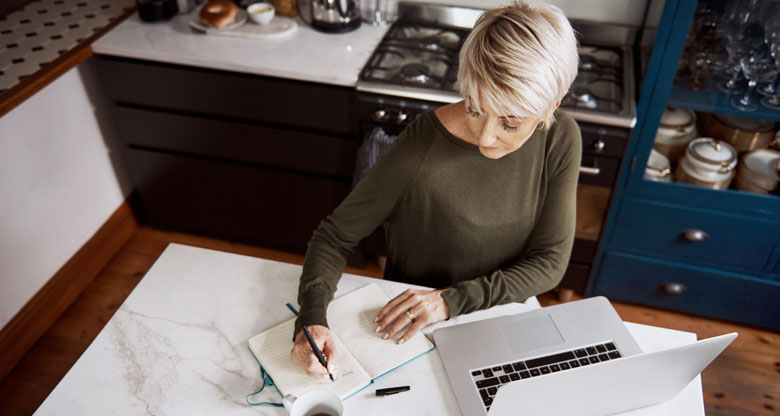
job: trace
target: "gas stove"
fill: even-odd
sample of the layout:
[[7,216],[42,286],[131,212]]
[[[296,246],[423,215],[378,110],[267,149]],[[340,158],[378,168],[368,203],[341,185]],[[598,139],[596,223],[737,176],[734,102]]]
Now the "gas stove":
[[[399,20],[393,24],[361,72],[357,88],[359,92],[451,104],[462,99],[457,90],[458,52],[482,10],[456,7],[400,3],[399,8]],[[581,38],[579,74],[561,104],[562,108],[579,121],[632,129],[635,123],[634,73],[631,43],[634,32],[629,28],[598,23],[573,21],[576,31],[587,36]]]

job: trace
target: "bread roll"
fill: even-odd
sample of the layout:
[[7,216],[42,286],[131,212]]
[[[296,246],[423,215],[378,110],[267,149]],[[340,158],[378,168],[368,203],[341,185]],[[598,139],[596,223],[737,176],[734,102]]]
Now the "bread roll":
[[209,0],[201,9],[200,14],[200,18],[203,23],[214,28],[222,28],[234,22],[236,16],[238,12],[238,6],[230,0]]

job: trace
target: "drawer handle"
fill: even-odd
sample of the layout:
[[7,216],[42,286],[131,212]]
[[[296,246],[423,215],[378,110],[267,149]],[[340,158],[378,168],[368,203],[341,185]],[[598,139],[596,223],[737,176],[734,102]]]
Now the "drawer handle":
[[687,290],[687,287],[683,284],[675,282],[662,283],[661,288],[665,293],[673,295],[677,295],[681,294]]
[[709,235],[705,232],[701,230],[695,229],[684,229],[680,234],[681,237],[688,241],[693,242],[698,242],[705,241],[709,239]]
[[600,168],[596,167],[579,166],[579,173],[591,176],[598,176],[600,173]]

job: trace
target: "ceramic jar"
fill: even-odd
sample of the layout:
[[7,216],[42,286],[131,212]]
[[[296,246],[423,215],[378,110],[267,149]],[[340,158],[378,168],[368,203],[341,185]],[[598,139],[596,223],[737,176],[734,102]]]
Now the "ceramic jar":
[[655,137],[654,148],[669,159],[671,163],[675,163],[685,151],[688,144],[693,138],[697,137],[696,118],[696,114],[691,110],[671,107],[667,107],[662,116],[660,124]]
[[675,177],[678,182],[688,183],[715,189],[727,189],[735,174],[735,169],[737,162],[737,151],[727,143],[712,138],[702,137],[690,141],[684,155],[681,159],[675,171]]
[[671,172],[671,168],[669,160],[666,156],[662,154],[655,149],[651,149],[651,151],[645,170],[644,178],[648,180],[662,182],[670,182],[672,178]]
[[780,178],[780,152],[768,149],[759,149],[744,154],[740,163],[735,182],[737,189],[757,193],[767,194],[777,189]]

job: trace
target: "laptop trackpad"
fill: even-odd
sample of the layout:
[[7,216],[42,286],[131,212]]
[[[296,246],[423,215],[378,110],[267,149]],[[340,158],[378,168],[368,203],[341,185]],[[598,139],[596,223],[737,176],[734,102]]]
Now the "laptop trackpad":
[[518,353],[534,349],[561,344],[565,342],[553,321],[551,315],[544,315],[510,321],[500,324],[500,328],[511,349],[514,353]]

